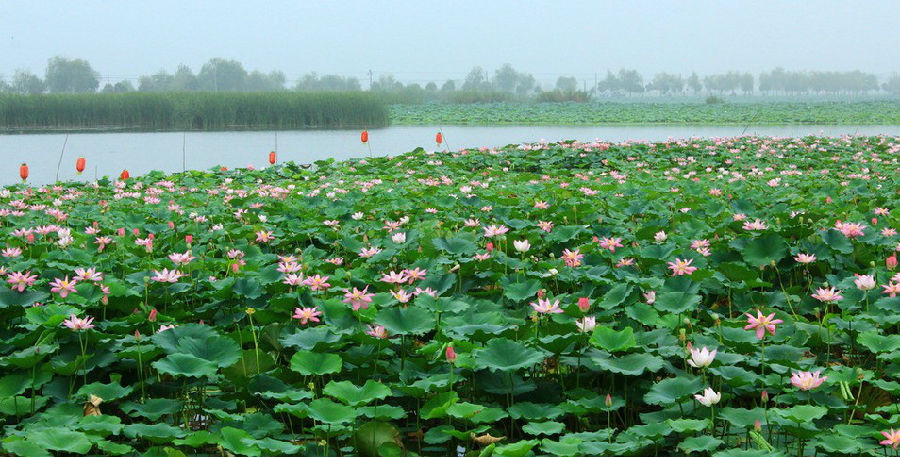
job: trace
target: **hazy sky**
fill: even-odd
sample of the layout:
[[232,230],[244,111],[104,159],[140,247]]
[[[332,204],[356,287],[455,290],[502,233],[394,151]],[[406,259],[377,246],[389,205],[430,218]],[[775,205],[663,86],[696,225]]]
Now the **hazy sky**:
[[647,76],[657,71],[710,73],[738,70],[756,73],[779,66],[795,70],[862,70],[883,76],[900,71],[900,0],[830,1],[755,0],[601,1],[542,2],[515,0],[447,1],[204,1],[176,0],[130,1],[1,1],[0,6],[0,74],[8,77],[17,69],[28,69],[42,76],[48,58],[56,55],[87,59],[107,82],[154,73],[163,68],[172,73],[180,62],[196,70],[212,56],[240,60],[248,70],[284,70],[289,82],[310,71],[355,76],[367,82],[366,72],[390,73],[406,83],[461,78],[476,64],[491,72],[505,62],[546,82],[564,74],[587,78],[623,67],[636,68]]

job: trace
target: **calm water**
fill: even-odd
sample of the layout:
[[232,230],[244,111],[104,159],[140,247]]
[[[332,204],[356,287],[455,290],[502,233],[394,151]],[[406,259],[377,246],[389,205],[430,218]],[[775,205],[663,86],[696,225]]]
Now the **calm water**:
[[[237,132],[147,133],[86,133],[69,135],[59,171],[60,180],[77,179],[88,180],[106,175],[116,176],[126,167],[133,176],[152,170],[177,171],[182,170],[182,147],[184,143],[184,166],[188,169],[208,169],[215,166],[239,167],[267,165],[268,152],[277,148],[279,160],[306,163],[331,157],[342,159],[368,156],[369,149],[359,141],[359,132],[346,130],[324,131]],[[445,141],[453,149],[464,147],[497,146],[522,142],[568,140],[592,141],[659,140],[697,136],[738,136],[745,130],[742,126],[607,126],[599,127],[531,126],[471,127],[450,126],[443,128]],[[30,169],[30,184],[43,184],[55,181],[60,154],[65,138],[65,134],[26,134],[22,135],[0,135],[0,185],[17,184],[19,164],[27,162]],[[370,142],[373,155],[395,155],[420,147],[433,150],[436,127],[399,126],[370,131]],[[746,129],[746,134],[777,136],[864,134],[900,135],[900,126],[754,126]],[[80,155],[87,159],[87,168],[82,176],[76,176],[73,163]]]

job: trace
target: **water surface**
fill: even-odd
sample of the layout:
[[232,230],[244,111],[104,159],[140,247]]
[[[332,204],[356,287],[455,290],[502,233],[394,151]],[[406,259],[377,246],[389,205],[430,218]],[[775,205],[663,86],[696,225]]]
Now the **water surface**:
[[[125,168],[134,176],[153,170],[182,171],[182,151],[184,147],[184,168],[189,169],[207,169],[217,166],[238,167],[267,165],[268,152],[277,148],[279,160],[306,163],[331,157],[339,160],[370,155],[369,148],[359,141],[359,130],[305,130],[301,131],[205,132],[115,133],[83,133],[69,134],[59,171],[59,180],[89,180],[106,175],[116,176]],[[690,137],[736,136],[742,133],[769,136],[841,135],[846,134],[874,135],[879,134],[900,135],[900,126],[833,126],[793,125],[789,126],[679,126],[450,126],[442,128],[447,145],[454,150],[462,147],[501,146],[512,143],[566,140],[592,141],[661,140]],[[27,162],[30,169],[29,183],[40,184],[55,182],[58,165],[66,134],[13,134],[0,136],[0,185],[19,183],[19,164]],[[430,150],[435,149],[434,137],[439,127],[419,126],[398,126],[369,131],[372,155],[396,155],[420,147]],[[84,175],[77,176],[74,169],[75,160],[82,155],[88,161]]]

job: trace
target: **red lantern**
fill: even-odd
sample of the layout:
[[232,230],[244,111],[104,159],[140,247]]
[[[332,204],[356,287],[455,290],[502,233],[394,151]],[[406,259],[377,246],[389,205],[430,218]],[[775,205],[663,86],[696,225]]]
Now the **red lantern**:
[[120,176],[120,180],[128,180],[130,177],[130,175],[127,169],[125,170],[123,170]]
[[441,132],[438,132],[436,135],[436,143],[439,145],[443,143],[443,137]]
[[369,131],[365,130],[361,132],[361,142],[363,143],[367,143],[368,141],[368,132]]
[[227,167],[222,166],[220,170],[223,172],[228,171]]
[[23,182],[28,178],[29,174],[29,169],[26,163],[22,163],[20,167],[20,176],[23,181]]
[[79,157],[76,161],[76,167],[75,165],[76,170],[79,174],[83,172],[85,168],[86,163],[86,159],[83,157]]
[[276,152],[272,151],[273,152],[270,152],[268,157],[269,163],[274,165],[276,162]]

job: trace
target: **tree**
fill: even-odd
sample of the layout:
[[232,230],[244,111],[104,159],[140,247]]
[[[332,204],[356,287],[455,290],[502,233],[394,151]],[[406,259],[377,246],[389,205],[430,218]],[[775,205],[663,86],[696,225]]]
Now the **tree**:
[[198,91],[200,86],[197,76],[194,75],[190,67],[181,63],[169,82],[168,87],[164,90],[171,91]]
[[447,80],[441,87],[441,91],[446,92],[452,92],[456,90],[456,83],[452,80]]
[[474,66],[465,79],[462,86],[462,90],[467,91],[477,91],[484,90],[490,86],[486,81],[486,76],[484,70],[479,66]]
[[626,92],[633,93],[640,93],[644,91],[643,78],[636,70],[632,70],[620,69],[618,78],[621,83],[621,89]]
[[128,80],[123,80],[113,84],[106,84],[101,91],[103,93],[119,93],[132,92],[135,90],[133,84]]
[[893,94],[900,94],[900,75],[894,74],[887,81],[882,84],[881,88],[886,92]]
[[670,74],[663,72],[655,75],[652,81],[647,86],[647,90],[654,90],[660,92],[661,94],[678,93],[682,92],[684,87],[684,79],[679,75]]
[[695,94],[701,91],[703,87],[700,81],[700,79],[696,72],[692,72],[691,76],[688,78],[687,83],[688,86],[694,94]]
[[747,94],[754,92],[754,78],[752,74],[748,73],[745,73],[740,76],[740,85],[741,91]]
[[17,70],[14,74],[10,86],[12,92],[20,94],[39,94],[44,92],[46,88],[44,81],[29,71],[23,70]]
[[2,75],[0,75],[0,93],[10,92],[11,88]]
[[507,92],[514,92],[518,83],[519,75],[517,71],[508,63],[501,65],[500,69],[496,70],[494,74],[494,88],[500,91]]
[[59,56],[49,59],[45,74],[45,83],[50,92],[55,93],[80,93],[95,92],[99,86],[98,74],[94,71],[86,60],[80,59],[67,59]]
[[615,94],[621,92],[621,83],[618,77],[610,71],[608,71],[605,79],[602,80],[598,83],[597,88],[598,92],[605,92],[611,94]]
[[533,75],[530,74],[520,73],[518,78],[515,92],[519,95],[525,95],[531,91],[535,90],[536,85],[536,81]]
[[392,74],[381,74],[377,80],[372,83],[370,90],[375,91],[381,91],[385,92],[392,91],[398,91],[403,89],[403,84],[395,79]]
[[570,76],[569,77],[563,76],[559,76],[556,82],[556,90],[563,92],[575,92],[577,89],[577,78]]
[[241,63],[234,60],[228,60],[220,58],[213,58],[204,64],[197,76],[200,90],[213,92],[226,91],[241,91],[245,89],[247,74]]
[[274,71],[268,74],[264,74],[258,71],[254,71],[249,74],[246,80],[245,87],[245,91],[266,92],[275,92],[284,90],[284,84],[286,80],[285,74],[279,71]]
[[426,84],[425,89],[426,91],[433,92],[437,91],[437,84],[432,81],[431,81]]

